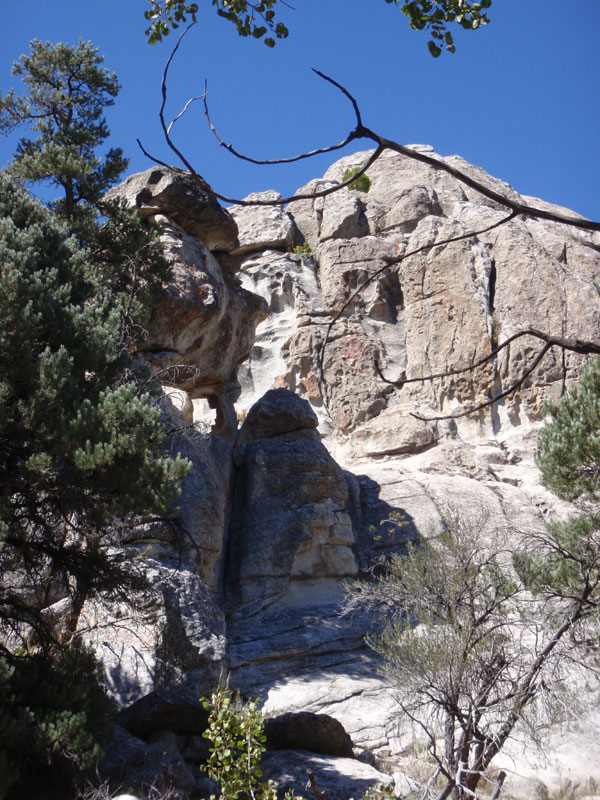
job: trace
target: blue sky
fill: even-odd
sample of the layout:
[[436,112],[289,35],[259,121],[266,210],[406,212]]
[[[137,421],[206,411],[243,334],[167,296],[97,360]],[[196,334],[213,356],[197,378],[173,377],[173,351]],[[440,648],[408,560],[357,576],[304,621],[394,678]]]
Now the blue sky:
[[[200,22],[189,34],[174,65],[169,86],[169,114],[175,116],[189,97],[200,93],[207,78],[213,119],[225,140],[258,158],[285,156],[340,141],[354,124],[351,108],[341,95],[310,72],[314,66],[343,83],[358,99],[366,126],[402,143],[428,143],[444,156],[456,153],[513,185],[518,191],[572,208],[591,218],[600,219],[600,46],[600,0],[493,0],[490,25],[477,32],[456,32],[457,53],[432,59],[426,49],[427,34],[411,31],[397,6],[379,0],[294,0],[295,10],[280,9],[292,34],[272,51],[256,40],[239,40],[231,24],[216,17],[209,0],[200,0]],[[122,147],[131,160],[130,173],[151,166],[136,145],[137,136],[156,157],[175,163],[161,136],[158,120],[161,74],[174,38],[152,48],[145,42],[143,13],[146,0],[32,0],[8,5],[0,34],[0,88],[4,93],[15,83],[9,74],[12,61],[27,50],[30,38],[75,43],[80,36],[98,46],[108,68],[117,72],[123,89],[107,115],[112,134],[110,145]],[[174,129],[174,138],[198,171],[222,194],[241,197],[252,191],[274,188],[286,195],[325,170],[337,156],[368,147],[359,143],[342,152],[292,166],[262,167],[241,163],[220,147],[205,126],[200,105],[196,103]],[[0,164],[9,161],[18,137],[0,138]]]

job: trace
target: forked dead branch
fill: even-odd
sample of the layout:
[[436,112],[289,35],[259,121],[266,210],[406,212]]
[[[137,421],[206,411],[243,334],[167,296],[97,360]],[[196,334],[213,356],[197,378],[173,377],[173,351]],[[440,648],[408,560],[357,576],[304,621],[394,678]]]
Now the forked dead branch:
[[[407,258],[451,243],[480,235],[520,217],[544,220],[591,232],[600,232],[600,223],[576,216],[564,215],[516,201],[494,190],[446,162],[386,138],[364,125],[357,99],[340,83],[318,70],[313,70],[318,76],[338,89],[349,101],[353,109],[355,126],[339,143],[319,148],[289,157],[260,160],[244,154],[223,139],[211,119],[207,99],[208,92],[206,83],[202,94],[188,100],[181,112],[167,125],[165,117],[169,68],[185,36],[195,22],[181,34],[168,59],[163,74],[161,89],[162,99],[159,115],[161,125],[166,142],[192,176],[206,185],[189,160],[174,143],[171,133],[174,123],[182,117],[193,101],[203,99],[206,122],[220,145],[237,158],[258,165],[283,165],[342,149],[353,141],[366,140],[375,143],[375,149],[364,165],[347,180],[333,186],[317,191],[274,200],[246,200],[233,198],[210,189],[215,197],[224,202],[242,206],[264,206],[285,205],[302,200],[312,200],[330,195],[348,186],[367,171],[386,151],[392,151],[446,173],[455,179],[510,211],[506,217],[481,230],[473,230],[461,235],[439,240],[392,259],[386,259],[385,265],[361,283],[328,324],[318,357],[319,387],[325,410],[329,413],[327,397],[327,383],[324,373],[325,356],[332,329],[358,295],[377,277]],[[519,376],[506,388],[483,402],[456,413],[426,417],[413,413],[415,418],[425,421],[433,421],[461,418],[488,408],[516,392],[535,371],[549,351],[554,347],[584,355],[600,354],[600,342],[567,338],[528,328],[519,331],[494,348],[482,359],[458,369],[407,379],[401,377],[393,381],[385,377],[376,358],[373,366],[382,381],[399,389],[408,383],[432,381],[471,372],[492,361],[503,350],[516,340],[525,336],[531,336],[541,341],[541,346],[528,365],[524,366]],[[138,143],[145,155],[157,164],[170,168],[166,163],[148,153],[138,138]]]

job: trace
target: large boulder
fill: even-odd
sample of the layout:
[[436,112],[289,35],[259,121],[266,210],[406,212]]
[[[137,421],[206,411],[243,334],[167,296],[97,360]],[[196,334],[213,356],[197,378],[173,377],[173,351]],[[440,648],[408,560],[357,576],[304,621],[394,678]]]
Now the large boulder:
[[[237,224],[239,245],[234,251],[236,255],[246,253],[260,251],[273,248],[290,249],[293,243],[295,227],[292,217],[285,211],[281,205],[233,205],[228,211]],[[244,201],[267,201],[276,203],[282,199],[281,194],[272,190],[254,193],[244,197]]]
[[239,445],[263,438],[271,438],[275,436],[284,435],[303,430],[309,431],[318,427],[318,419],[310,404],[295,394],[283,388],[269,390],[249,411],[238,435],[237,444]]
[[229,213],[221,207],[210,187],[201,177],[176,167],[154,166],[145,171],[131,175],[120,185],[109,190],[104,197],[105,201],[124,201],[131,207],[137,209],[145,218],[153,217],[158,214],[169,217],[190,235],[202,241],[206,248],[211,251],[230,251],[237,246],[237,226]]
[[306,750],[314,753],[320,753],[350,758],[354,756],[352,741],[340,722],[329,715],[306,712],[290,712],[266,719],[264,730],[267,738],[267,748],[272,749]]
[[251,409],[240,433],[241,440],[248,442],[237,447],[234,458],[238,470],[229,533],[229,558],[226,569],[226,582],[230,605],[235,605],[238,616],[242,605],[259,601],[261,605],[268,606],[310,580],[341,578],[357,574],[357,565],[352,549],[354,538],[351,521],[346,509],[348,490],[343,473],[322,444],[315,429],[315,417],[308,403],[287,390],[281,389],[269,393]]

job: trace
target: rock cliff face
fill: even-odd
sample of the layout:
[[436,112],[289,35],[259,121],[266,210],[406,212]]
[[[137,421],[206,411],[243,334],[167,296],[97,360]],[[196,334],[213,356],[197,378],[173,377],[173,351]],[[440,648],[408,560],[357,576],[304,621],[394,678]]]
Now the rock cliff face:
[[[107,684],[123,709],[123,737],[142,736],[132,754],[170,736],[175,764],[186,772],[187,789],[202,788],[195,738],[202,730],[195,699],[229,674],[232,687],[263,699],[265,713],[312,712],[334,716],[351,736],[355,755],[365,750],[393,758],[402,750],[390,687],[379,677],[375,658],[363,641],[372,619],[339,615],[345,582],[366,571],[374,558],[436,529],[446,508],[518,529],[541,527],[549,515],[567,511],[539,483],[532,456],[544,397],[558,398],[581,365],[581,357],[552,351],[516,394],[477,414],[449,421],[419,419],[467,410],[510,386],[531,362],[538,343],[531,337],[519,340],[479,369],[397,387],[390,382],[461,369],[488,354],[497,342],[528,326],[565,337],[600,338],[600,235],[522,217],[495,227],[508,212],[445,174],[400,155],[387,154],[371,168],[369,193],[344,189],[323,199],[302,200],[287,207],[218,209],[207,190],[183,174],[152,170],[130,179],[116,194],[137,205],[160,230],[176,276],[157,299],[144,358],[169,377],[171,413],[198,422],[212,415],[213,433],[191,432],[178,443],[195,466],[185,482],[178,526],[155,525],[123,544],[142,561],[158,591],[152,612],[124,622],[122,608],[85,608],[80,630],[103,659]],[[332,753],[319,756],[323,775],[341,770],[346,796],[359,796],[367,783],[386,779]],[[323,177],[298,190],[304,194],[340,182],[345,169],[365,163],[366,152],[338,160]],[[368,530],[396,509],[411,523],[379,541]],[[448,160],[507,196],[517,197],[513,189],[454,156]],[[273,775],[303,759],[271,755]],[[245,421],[235,438],[233,402]],[[184,729],[174,730],[174,718],[188,720]],[[292,246],[303,241],[309,245],[296,254]],[[133,769],[125,757],[118,769]],[[214,413],[201,406],[207,397]]]

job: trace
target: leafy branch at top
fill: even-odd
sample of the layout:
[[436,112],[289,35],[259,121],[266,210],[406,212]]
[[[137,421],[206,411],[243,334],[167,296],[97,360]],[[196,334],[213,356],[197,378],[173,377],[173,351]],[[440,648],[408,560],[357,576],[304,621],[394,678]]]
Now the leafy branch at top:
[[[263,40],[268,47],[274,47],[277,39],[287,38],[289,32],[285,24],[275,19],[274,6],[278,0],[259,0],[255,2],[248,0],[211,0],[219,16],[232,22],[236,27],[238,35],[242,37],[252,37]],[[144,14],[150,24],[145,32],[150,44],[155,44],[188,20],[196,21],[199,9],[197,2],[190,3],[183,0],[148,0],[151,6]]]
[[[414,30],[427,30],[431,36],[427,46],[431,55],[438,58],[444,48],[453,54],[456,50],[452,34],[447,27],[453,23],[467,30],[474,30],[489,22],[486,12],[491,6],[492,0],[481,0],[477,2],[470,0],[412,0],[401,5],[401,10],[409,19],[409,25]],[[263,40],[268,47],[274,47],[277,39],[286,39],[289,33],[287,26],[276,18],[276,0],[211,0],[219,16],[232,22],[241,37],[252,37]],[[183,0],[147,0],[151,6],[143,14],[150,23],[145,32],[150,44],[156,44],[188,20],[196,22],[200,4]],[[400,0],[385,0],[390,4],[400,5]],[[280,0],[281,4],[291,7],[285,0]]]
[[[466,30],[474,30],[490,22],[485,12],[492,6],[492,0],[480,0],[480,2],[471,2],[471,0],[412,0],[401,5],[401,10],[410,20],[410,27],[415,30],[426,30],[430,32],[432,38],[428,41],[428,49],[433,57],[440,57],[443,48],[452,53],[456,50],[452,34],[446,26],[451,23],[456,23]],[[400,0],[385,0],[390,4],[400,5]]]

